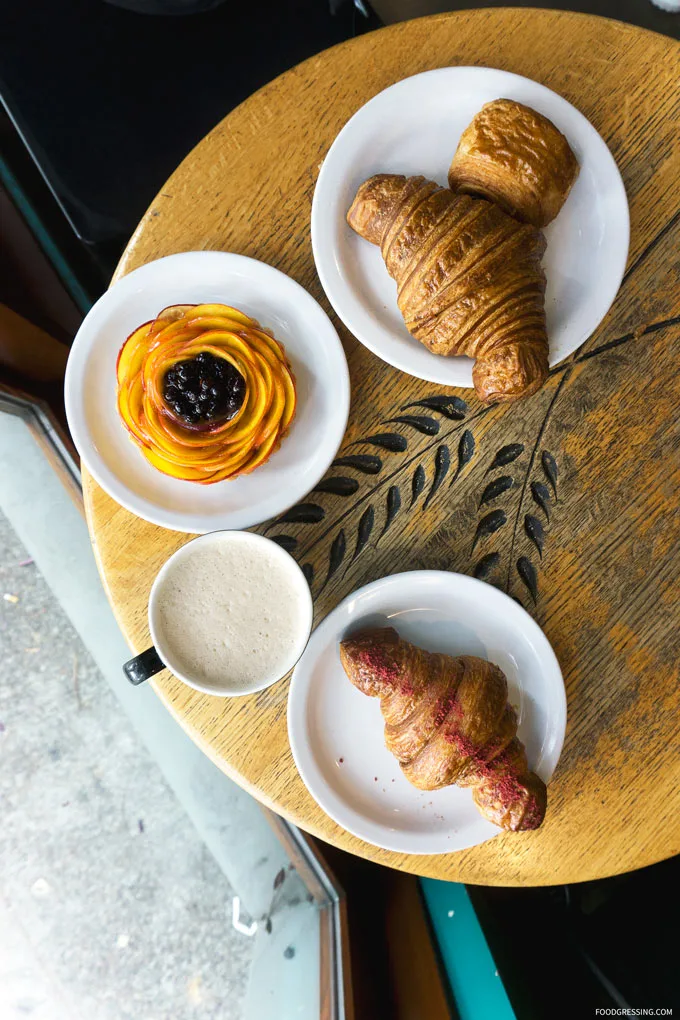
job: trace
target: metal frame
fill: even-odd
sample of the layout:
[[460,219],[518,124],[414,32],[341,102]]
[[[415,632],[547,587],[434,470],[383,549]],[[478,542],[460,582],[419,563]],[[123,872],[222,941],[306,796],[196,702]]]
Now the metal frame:
[[320,962],[320,1020],[353,1020],[354,1015],[349,956],[349,941],[345,897],[345,893],[317,850],[301,830],[268,809],[262,808],[287,853],[307,891],[319,908]]
[[9,413],[21,418],[26,422],[34,437],[45,453],[50,463],[78,507],[82,512],[82,479],[79,465],[63,438],[61,426],[57,423],[51,410],[45,402],[24,392],[10,387],[0,381],[0,412]]

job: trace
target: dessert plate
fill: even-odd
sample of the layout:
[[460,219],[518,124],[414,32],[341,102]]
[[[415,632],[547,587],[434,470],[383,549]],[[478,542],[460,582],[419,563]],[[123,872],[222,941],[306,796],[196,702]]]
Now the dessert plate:
[[[344,434],[349,408],[349,375],[342,345],[326,313],[300,285],[274,268],[251,258],[224,252],[191,252],[168,256],[138,268],[113,285],[90,310],[75,338],[67,366],[65,396],[69,427],[82,460],[97,482],[122,506],[150,522],[178,531],[198,533],[224,529],[244,529],[281,513],[312,489],[330,465]],[[298,405],[291,427],[277,452],[250,474],[206,486],[172,478],[152,468],[129,436],[116,407],[116,364],[119,350],[130,332],[171,304],[217,302],[232,305],[258,320],[284,344],[296,378]]]
[[433,354],[407,332],[396,303],[396,285],[386,270],[378,247],[359,237],[346,223],[345,216],[360,184],[375,173],[421,174],[446,187],[448,169],[462,132],[485,103],[498,98],[510,98],[530,106],[549,118],[566,136],[581,166],[579,176],[559,216],[545,230],[548,246],[543,262],[547,278],[546,308],[551,367],[566,358],[588,338],[606,314],[620,286],[626,264],[629,241],[629,213],[625,191],[616,163],[599,133],[573,105],[543,85],[509,72],[479,67],[451,67],[426,72],[401,81],[375,96],[350,119],[330,148],[319,175],[312,205],[312,242],[317,271],[330,302],[349,330],[379,358],[418,378],[448,386],[472,386],[472,361],[465,357],[444,357]]
[[549,642],[534,620],[512,599],[492,586],[464,575],[438,571],[414,571],[386,577],[361,588],[341,602],[315,630],[293,674],[288,703],[289,738],[296,765],[308,790],[328,815],[354,835],[389,851],[416,854],[446,853],[479,844],[501,831],[481,816],[473,803],[471,790],[451,786],[431,793],[418,790],[405,779],[395,758],[384,745],[384,725],[378,699],[365,696],[351,685],[340,663],[338,644],[348,633],[366,626],[393,626],[402,637],[429,650],[453,654],[472,654],[491,660],[503,670],[508,680],[509,699],[519,713],[518,735],[526,747],[529,766],[547,783],[560,757],[566,726],[566,697],[560,668]]

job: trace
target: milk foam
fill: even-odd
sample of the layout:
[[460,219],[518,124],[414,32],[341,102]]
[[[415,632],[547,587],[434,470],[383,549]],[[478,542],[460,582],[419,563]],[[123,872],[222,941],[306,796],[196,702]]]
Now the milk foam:
[[307,618],[304,597],[294,573],[294,566],[264,544],[243,541],[238,534],[227,534],[195,544],[189,555],[181,557],[171,565],[158,593],[157,614],[158,637],[178,671],[209,686],[241,687],[280,677],[292,666]]

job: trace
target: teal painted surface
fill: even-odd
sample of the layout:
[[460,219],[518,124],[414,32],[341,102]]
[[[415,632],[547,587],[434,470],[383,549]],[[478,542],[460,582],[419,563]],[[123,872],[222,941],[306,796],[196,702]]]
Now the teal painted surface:
[[86,315],[93,304],[82,287],[56,244],[26,197],[19,183],[3,159],[0,156],[0,180],[12,198],[43,250],[55,269],[82,314]]
[[461,1020],[517,1020],[506,993],[481,927],[464,885],[430,879],[421,879],[421,886],[452,992]]

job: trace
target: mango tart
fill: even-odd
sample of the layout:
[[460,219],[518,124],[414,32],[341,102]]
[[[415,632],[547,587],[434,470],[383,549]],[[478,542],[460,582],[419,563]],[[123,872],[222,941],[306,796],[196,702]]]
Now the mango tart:
[[118,409],[122,420],[149,463],[162,472],[176,478],[206,484],[233,478],[258,468],[279,447],[295,414],[297,386],[283,346],[255,320],[232,307],[220,304],[174,305],[163,310],[155,319],[140,326],[128,337],[119,354],[117,363]]

